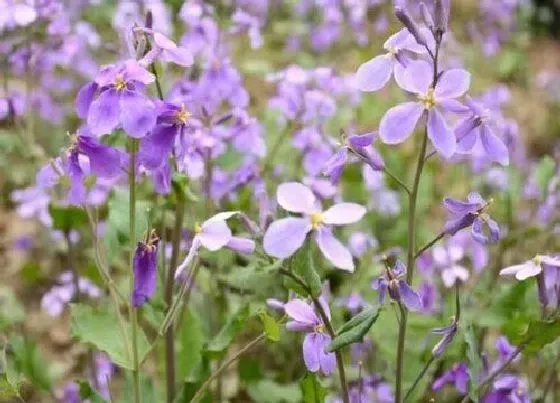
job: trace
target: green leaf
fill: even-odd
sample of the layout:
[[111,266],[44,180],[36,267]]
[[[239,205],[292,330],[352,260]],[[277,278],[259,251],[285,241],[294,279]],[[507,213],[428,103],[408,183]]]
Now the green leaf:
[[553,177],[556,170],[556,164],[553,158],[547,155],[540,160],[536,168],[535,174],[536,180],[542,195],[544,195],[547,189],[548,184],[551,178]]
[[73,206],[58,206],[50,203],[49,208],[49,212],[53,222],[53,228],[66,232],[79,227],[88,223],[88,218],[86,212],[81,208]]
[[356,315],[342,326],[337,333],[334,339],[327,348],[328,351],[335,351],[354,343],[361,341],[378,318],[380,311],[376,306],[365,310]]
[[9,344],[11,345],[14,356],[14,364],[16,371],[23,374],[36,388],[46,391],[50,391],[52,388],[52,378],[48,363],[41,354],[35,342],[20,336],[18,336],[10,340]]
[[179,341],[176,354],[177,360],[178,379],[182,379],[189,375],[201,362],[204,344],[206,338],[202,326],[201,319],[197,311],[189,308],[186,312],[185,317],[176,337]]
[[478,402],[478,397],[476,394],[476,388],[477,384],[471,380],[477,380],[483,368],[482,360],[479,352],[478,345],[473,327],[470,323],[466,328],[464,334],[464,338],[467,345],[467,357],[469,361],[469,368],[472,374],[469,389],[469,396],[475,403]]
[[322,286],[321,279],[315,268],[313,258],[311,244],[308,239],[305,244],[290,260],[290,267],[294,273],[304,280],[310,290],[313,297],[319,297],[322,291]]
[[319,382],[315,373],[307,372],[303,379],[300,381],[300,385],[303,397],[303,403],[322,403],[325,401],[326,393],[324,389]]
[[557,340],[560,336],[560,320],[556,319],[552,321],[534,321],[530,322],[525,332],[517,335],[512,335],[511,340],[514,344],[518,344],[525,343],[524,353],[535,353],[540,351],[545,346]]
[[8,373],[8,369],[5,350],[6,346],[5,344],[0,346],[0,401],[11,401],[9,400],[19,397],[21,400],[21,397],[19,392],[21,388],[22,384],[18,379],[11,379]]
[[302,396],[301,391],[297,384],[279,384],[271,380],[265,379],[257,383],[251,384],[247,387],[247,392],[253,401],[261,403],[300,403],[302,400]]
[[79,395],[82,400],[87,400],[91,403],[104,403],[107,401],[96,392],[87,381],[79,381]]
[[231,344],[234,338],[242,328],[249,314],[249,306],[245,305],[229,318],[228,322],[224,325],[220,331],[208,344],[206,348],[206,351],[211,358],[218,358],[222,356],[225,351]]
[[[132,355],[128,353],[125,342],[122,336],[119,321],[114,312],[106,306],[98,307],[93,307],[83,304],[70,304],[71,318],[71,334],[81,342],[93,344],[98,350],[105,351],[116,364],[127,369],[133,369]],[[147,339],[141,328],[137,328],[139,359],[142,360],[148,350],[149,346]],[[124,322],[125,331],[128,336],[128,340],[132,341],[132,331],[131,326],[128,322]]]
[[17,300],[14,292],[11,288],[5,287],[0,287],[0,331],[5,329],[8,327],[20,322],[24,320],[25,316],[25,312],[23,307],[21,303]]
[[262,322],[264,327],[264,331],[267,337],[270,341],[277,342],[280,340],[280,327],[277,321],[265,311],[259,312],[259,316]]

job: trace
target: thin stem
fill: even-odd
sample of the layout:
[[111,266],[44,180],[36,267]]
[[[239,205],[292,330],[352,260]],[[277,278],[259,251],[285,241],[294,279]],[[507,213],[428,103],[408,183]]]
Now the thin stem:
[[554,382],[557,378],[557,373],[556,368],[558,364],[559,362],[560,364],[560,353],[559,353],[556,358],[552,365],[551,371],[544,389],[542,398],[541,399],[543,403],[546,403],[546,398]]
[[[133,266],[134,254],[136,246],[136,230],[135,225],[136,203],[136,158],[137,140],[130,138],[129,141],[130,154],[129,177],[129,224],[130,260],[130,293],[132,294],[134,287],[134,271]],[[132,347],[133,369],[133,387],[134,403],[141,403],[139,368],[138,345],[138,320],[137,311],[131,302],[129,302],[129,314],[132,327]]]
[[407,312],[401,303],[399,303],[400,317],[398,338],[397,347],[397,358],[395,392],[395,402],[399,403],[401,402],[402,388],[402,378],[404,359],[404,351],[406,335],[407,321]]
[[431,356],[429,360],[425,365],[422,370],[417,377],[414,382],[410,389],[407,392],[404,398],[405,403],[406,402],[418,384],[424,376],[429,368],[433,363],[435,361],[435,357]]
[[445,236],[445,232],[442,232],[424,246],[417,252],[416,253],[414,257],[415,261],[417,259],[425,252],[433,246],[440,240]]
[[391,178],[400,186],[404,189],[406,193],[410,195],[412,193],[411,192],[407,185],[399,178],[390,171],[385,167],[383,170],[387,175]]
[[196,403],[202,399],[206,390],[217,377],[233,363],[238,360],[241,356],[250,350],[266,338],[266,334],[262,333],[257,337],[240,350],[233,356],[222,364],[216,371],[212,373],[209,377],[202,385],[198,390],[193,397],[190,402],[192,403]]
[[155,78],[155,83],[157,92],[159,99],[163,101],[164,99],[164,97],[161,85],[155,63],[152,63],[150,67],[153,74]]

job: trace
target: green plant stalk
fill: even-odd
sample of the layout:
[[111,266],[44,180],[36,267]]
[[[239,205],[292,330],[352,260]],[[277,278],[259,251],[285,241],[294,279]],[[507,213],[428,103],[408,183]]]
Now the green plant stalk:
[[[136,230],[135,225],[136,201],[136,152],[138,140],[129,137],[130,158],[129,169],[129,225],[130,259],[130,267],[131,271],[130,280],[130,294],[132,294],[134,286],[134,276],[133,263],[136,244],[135,234]],[[133,369],[133,394],[135,403],[141,403],[139,367],[138,346],[138,320],[137,311],[133,306],[131,301],[129,301],[129,313],[132,330],[132,347]]]

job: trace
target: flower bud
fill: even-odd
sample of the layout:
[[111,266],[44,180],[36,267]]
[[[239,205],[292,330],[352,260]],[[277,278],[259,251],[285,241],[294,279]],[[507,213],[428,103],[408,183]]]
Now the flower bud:
[[420,5],[420,10],[425,23],[427,25],[429,29],[433,31],[435,26],[432,16],[424,2],[423,1]]
[[419,44],[425,46],[427,45],[426,39],[420,30],[416,23],[408,13],[407,11],[399,7],[395,7],[395,14],[401,23],[404,25]]
[[450,7],[449,0],[436,0],[434,9],[435,27],[437,32],[441,34],[445,33],[447,30],[448,23],[450,11]]

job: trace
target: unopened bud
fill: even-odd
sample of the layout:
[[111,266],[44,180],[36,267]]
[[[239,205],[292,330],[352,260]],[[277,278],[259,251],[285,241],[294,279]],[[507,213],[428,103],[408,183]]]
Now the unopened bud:
[[429,29],[433,31],[435,26],[432,16],[425,3],[422,2],[420,5],[420,10],[425,23],[428,27]]
[[417,24],[408,13],[407,11],[399,7],[395,7],[395,13],[400,22],[404,25],[413,36],[417,42],[421,45],[426,46],[427,42],[424,36],[421,32]]
[[148,10],[148,11],[146,15],[145,23],[145,27],[151,29],[153,28],[153,15],[151,10]]
[[446,32],[447,30],[448,23],[450,11],[450,7],[449,0],[436,0],[434,8],[435,28],[438,33],[442,34]]

